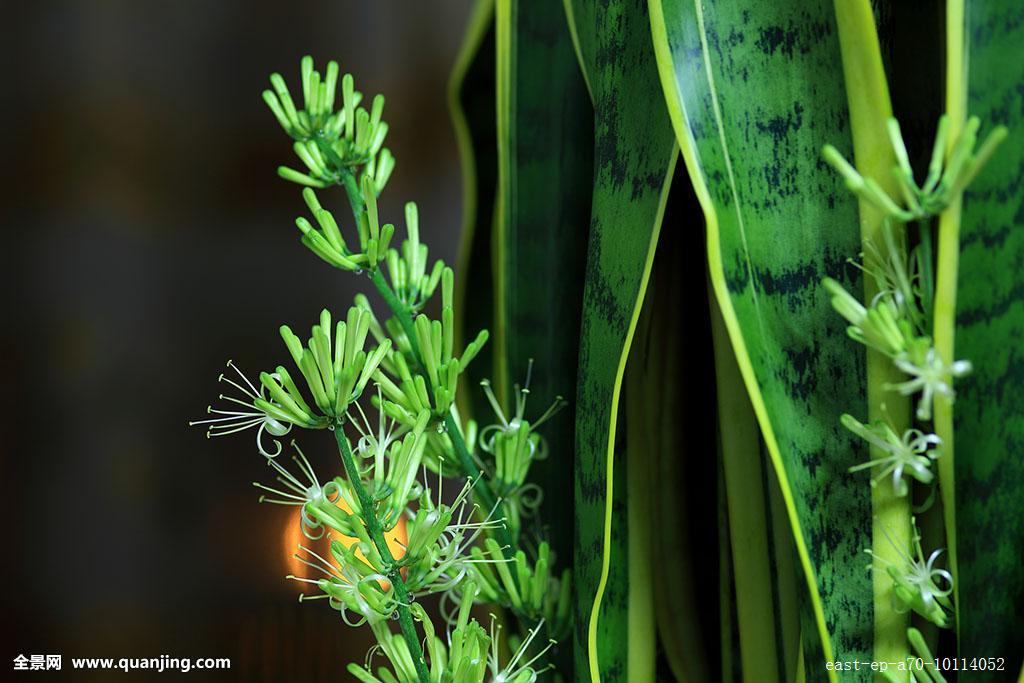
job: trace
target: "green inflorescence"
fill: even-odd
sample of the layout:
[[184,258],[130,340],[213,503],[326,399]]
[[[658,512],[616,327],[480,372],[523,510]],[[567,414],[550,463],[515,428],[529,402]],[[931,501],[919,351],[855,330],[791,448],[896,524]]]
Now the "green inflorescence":
[[[930,335],[934,315],[933,220],[955,201],[977,174],[1007,134],[1005,127],[996,127],[976,150],[979,119],[971,118],[953,144],[949,146],[948,121],[944,116],[939,123],[926,181],[917,184],[897,121],[889,118],[887,128],[897,165],[892,169],[901,196],[888,196],[876,179],[863,177],[831,144],[824,147],[823,156],[843,178],[849,190],[884,214],[881,244],[866,243],[859,268],[874,281],[878,292],[872,301],[863,303],[831,278],[822,281],[835,310],[847,321],[849,337],[887,357],[906,380],[885,385],[885,390],[904,396],[917,396],[916,426],[899,433],[883,419],[865,425],[849,414],[841,415],[841,424],[881,455],[849,469],[851,473],[874,469],[871,486],[891,485],[896,497],[909,497],[914,482],[927,487],[936,483],[932,463],[942,455],[942,439],[929,429],[936,395],[954,399],[953,380],[971,372],[971,362],[962,360],[945,363],[938,353]],[[911,547],[902,547],[883,529],[898,561],[888,560],[867,548],[874,561],[870,568],[885,571],[891,578],[892,603],[898,612],[913,611],[941,628],[951,627],[953,575],[935,565],[944,550],[935,550],[925,559],[916,520],[911,519]],[[916,245],[909,249],[907,223],[915,227]]]
[[[428,247],[420,241],[419,216],[414,203],[405,205],[406,240],[394,247],[395,225],[381,222],[377,201],[396,164],[384,141],[388,130],[380,94],[367,110],[350,74],[341,75],[336,61],[329,62],[323,76],[306,56],[301,63],[302,96],[300,109],[280,74],[273,74],[264,98],[306,170],[279,167],[280,177],[307,187],[301,192],[310,216],[296,219],[303,244],[319,258],[338,269],[367,275],[389,310],[382,323],[363,294],[339,321],[325,309],[304,342],[288,325],[279,330],[295,368],[280,365],[250,381],[233,362],[220,378],[233,395],[220,395],[226,406],[207,409],[212,417],[190,423],[205,425],[211,437],[255,429],[257,448],[276,475],[277,485],[254,484],[262,491],[261,501],[299,507],[302,534],[311,539],[329,538],[327,553],[300,544],[295,558],[316,573],[316,578],[289,576],[317,590],[302,599],[326,599],[350,626],[368,625],[378,642],[363,665],[351,664],[347,670],[360,681],[379,683],[479,683],[486,681],[528,683],[553,665],[544,663],[549,649],[569,632],[570,572],[556,569],[556,558],[535,529],[542,491],[529,481],[530,465],[547,454],[538,428],[562,402],[531,423],[523,416],[529,380],[519,394],[514,415],[508,419],[487,387],[498,422],[482,428],[460,416],[454,402],[462,374],[487,341],[486,329],[459,352],[454,341],[454,272],[440,260],[430,264]],[[345,475],[321,483],[309,460],[294,441],[296,474],[280,463],[281,438],[295,428],[333,432]],[[488,631],[469,612],[476,603],[501,608],[518,635],[511,656],[499,646],[500,625],[494,618]],[[314,189],[343,188],[352,214],[351,230],[322,205]],[[439,593],[454,612],[445,614],[448,636],[440,639],[418,599]],[[385,537],[403,521],[406,535],[401,554],[394,555]],[[464,481],[454,500],[442,494],[446,477]],[[422,312],[440,288],[440,320]],[[384,665],[373,666],[373,655],[383,655]]]

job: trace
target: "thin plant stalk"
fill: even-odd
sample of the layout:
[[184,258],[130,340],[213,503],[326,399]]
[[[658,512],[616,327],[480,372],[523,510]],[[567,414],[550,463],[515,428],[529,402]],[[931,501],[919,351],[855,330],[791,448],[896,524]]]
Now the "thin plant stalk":
[[430,683],[430,676],[409,607],[410,600],[400,568],[392,555],[385,538],[381,524],[376,515],[374,501],[363,485],[349,444],[340,423],[335,426],[334,431],[340,454],[349,482],[359,501],[362,517],[366,525],[367,532],[388,568],[386,574],[395,592],[399,625],[417,672],[419,683]]
[[[938,225],[936,282],[933,330],[934,348],[944,363],[953,362],[955,327],[961,209],[961,197],[959,193],[939,218]],[[953,577],[954,599],[954,617],[959,635],[959,590],[956,533],[954,437],[952,403],[947,396],[935,396],[934,411],[934,432],[942,439],[943,455],[937,463],[938,478],[947,540],[949,569]],[[949,122],[947,144],[953,145],[966,123],[966,82],[964,44],[964,0],[947,0],[947,53],[946,112]]]
[[[459,425],[450,412],[444,417],[444,428],[451,441],[460,466],[468,478],[474,482],[473,495],[480,504],[480,514],[486,514],[496,507],[498,500],[488,482],[480,476],[480,472],[468,450]],[[369,277],[391,311],[399,322],[408,339],[419,370],[424,367],[410,310],[398,298],[379,270],[375,268]],[[358,223],[364,202],[363,194],[351,173],[342,173],[342,179],[355,221]],[[516,547],[510,534],[505,526],[498,526],[495,531],[504,552],[510,552]]]
[[[891,196],[897,195],[896,181],[891,171],[896,162],[886,130],[886,121],[893,115],[871,3],[867,0],[835,0],[835,9],[851,120],[854,154],[857,168],[865,175],[876,179]],[[879,486],[872,489],[872,544],[875,555],[885,561],[900,562],[900,552],[909,551],[911,538],[911,496],[897,496],[892,486]],[[892,598],[893,580],[885,571],[874,571],[873,576],[874,606],[874,659],[882,661],[904,661],[910,652],[906,634],[910,616],[895,609]],[[884,354],[869,348],[867,352],[867,383],[868,417],[870,421],[888,420],[898,434],[910,426],[910,399],[886,391],[885,386],[902,381],[902,374]],[[884,216],[880,210],[864,200],[859,200],[859,209],[862,241],[865,246],[883,244],[882,228]],[[864,276],[864,301],[871,301],[878,291],[873,278]],[[894,223],[893,228],[898,237],[904,226]],[[872,447],[871,458],[884,455]]]
[[[728,509],[727,502],[723,496],[718,496],[717,508],[718,514],[717,519],[719,534],[719,634],[720,680],[725,681],[741,680],[742,671],[736,672],[733,652],[735,645],[733,636],[734,628],[735,585],[733,579],[733,561],[729,536]],[[716,467],[719,491],[725,490],[724,473],[720,457]]]
[[786,509],[776,473],[766,464],[765,478],[767,482],[768,510],[771,517],[771,528],[769,532],[773,540],[773,551],[771,558],[773,564],[777,596],[777,620],[780,636],[777,646],[785,666],[783,680],[793,680],[799,655],[801,634],[799,613],[800,597],[800,578],[792,532],[788,522]]

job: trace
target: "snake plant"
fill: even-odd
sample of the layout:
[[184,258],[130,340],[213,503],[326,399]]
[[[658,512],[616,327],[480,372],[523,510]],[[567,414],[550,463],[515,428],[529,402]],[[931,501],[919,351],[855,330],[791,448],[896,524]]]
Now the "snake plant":
[[[227,389],[204,423],[212,437],[249,431],[278,483],[257,483],[264,501],[298,507],[296,523],[310,541],[297,548],[307,599],[325,599],[350,626],[368,626],[378,645],[348,672],[360,681],[884,681],[1009,680],[1020,676],[1024,643],[1024,461],[1017,452],[1024,428],[1024,213],[1024,9],[1010,0],[944,0],[914,12],[893,0],[562,0],[476,0],[448,93],[463,167],[462,247],[455,269],[430,258],[416,206],[407,204],[401,229],[376,204],[395,166],[381,97],[365,98],[334,61],[321,73],[303,58],[298,97],[276,73],[263,97],[299,161],[277,173],[303,188],[300,242],[325,265],[372,285],[337,316],[325,309],[307,336],[279,329],[290,362],[247,376],[232,362],[220,378]],[[329,431],[341,462],[324,470],[307,443]],[[906,57],[915,51],[940,56],[941,66]],[[424,609],[421,596],[442,595],[438,611]]]

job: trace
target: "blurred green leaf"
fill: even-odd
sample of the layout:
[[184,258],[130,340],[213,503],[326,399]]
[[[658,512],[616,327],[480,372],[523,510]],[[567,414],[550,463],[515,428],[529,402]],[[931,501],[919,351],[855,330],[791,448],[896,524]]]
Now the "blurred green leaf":
[[530,479],[542,487],[546,495],[539,514],[562,568],[571,564],[573,544],[573,497],[561,494],[572,486],[576,381],[580,323],[593,176],[593,111],[575,55],[562,6],[547,0],[498,0],[496,7],[497,57],[498,190],[494,240],[497,266],[494,275],[497,298],[495,340],[501,359],[495,383],[498,395],[508,405],[510,384],[524,382],[531,358],[534,362],[526,419],[536,419],[559,395],[571,400],[568,406],[541,429],[551,456],[532,465]]
[[[497,170],[494,0],[478,0],[471,14],[462,45],[449,84],[449,102],[461,161],[463,182],[463,219],[461,245],[457,266],[456,317],[456,346],[462,348],[467,339],[472,340],[480,329],[492,329],[493,323],[494,296],[492,246],[495,199],[497,188]],[[490,415],[490,408],[478,383],[493,376],[494,356],[493,346],[477,357],[460,380],[463,384],[458,392],[459,408],[473,416]]]

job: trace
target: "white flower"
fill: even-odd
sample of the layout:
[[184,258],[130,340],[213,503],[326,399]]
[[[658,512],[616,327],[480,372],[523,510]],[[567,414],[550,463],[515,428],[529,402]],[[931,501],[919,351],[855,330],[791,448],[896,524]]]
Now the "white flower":
[[309,462],[293,440],[292,446],[298,451],[293,458],[305,479],[304,483],[274,459],[268,458],[266,463],[278,473],[276,480],[283,486],[284,490],[253,482],[253,486],[273,496],[261,495],[259,502],[287,505],[301,506],[302,532],[309,538],[314,540],[323,536],[323,523],[351,536],[350,515],[336,506],[342,494],[342,484],[337,479],[321,484],[315,474]]
[[235,372],[244,384],[240,384],[222,373],[217,380],[226,383],[242,392],[244,399],[220,394],[219,398],[242,407],[244,410],[234,409],[226,410],[207,408],[207,413],[221,416],[209,419],[189,422],[190,426],[207,425],[207,437],[224,436],[257,427],[256,438],[257,448],[261,454],[269,458],[275,457],[281,453],[282,445],[278,440],[272,440],[277,449],[271,453],[263,447],[262,438],[265,432],[273,436],[284,436],[290,432],[294,421],[268,396],[266,387],[257,388],[239,369],[230,359],[226,365]]
[[921,537],[916,526],[916,519],[912,519],[914,558],[894,542],[888,532],[882,529],[891,545],[903,562],[899,565],[881,557],[870,550],[865,551],[875,559],[885,562],[885,569],[892,579],[894,603],[900,611],[912,610],[941,627],[947,627],[949,623],[948,610],[953,606],[949,597],[953,590],[953,578],[949,571],[935,568],[935,564],[944,549],[934,550],[925,561],[921,544]]
[[918,420],[930,420],[934,395],[946,396],[951,402],[956,395],[950,383],[952,378],[966,376],[972,369],[971,362],[964,360],[956,361],[947,366],[939,356],[936,350],[932,347],[925,352],[923,358],[916,362],[906,353],[902,354],[894,359],[895,365],[913,379],[889,386],[903,395],[909,395],[917,392],[921,392],[916,413]]
[[894,492],[899,496],[907,496],[908,486],[903,474],[906,474],[926,485],[933,481],[934,475],[930,468],[931,462],[940,456],[941,438],[934,434],[926,434],[916,429],[907,429],[901,438],[888,423],[879,421],[870,426],[864,425],[848,414],[843,414],[840,419],[842,424],[852,432],[886,454],[883,456],[849,468],[850,473],[879,466],[882,470],[870,481],[873,487],[891,472]]
[[534,683],[538,678],[538,674],[553,666],[538,671],[530,667],[541,658],[557,643],[552,639],[535,655],[527,661],[520,663],[530,646],[543,626],[544,620],[540,620],[534,628],[530,629],[527,635],[504,668],[499,669],[500,632],[501,626],[496,624],[496,620],[492,616],[491,631],[491,651],[488,660],[488,665],[492,673],[491,683]]

